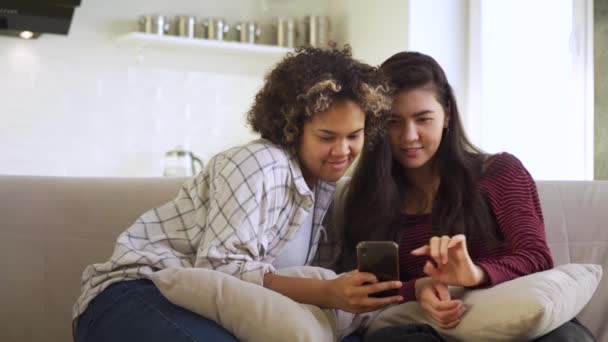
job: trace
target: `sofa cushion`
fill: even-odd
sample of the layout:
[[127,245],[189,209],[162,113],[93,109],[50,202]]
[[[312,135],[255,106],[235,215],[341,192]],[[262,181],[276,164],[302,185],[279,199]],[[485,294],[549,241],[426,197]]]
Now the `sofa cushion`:
[[452,298],[462,298],[468,310],[456,328],[447,330],[439,328],[416,301],[392,307],[381,313],[371,324],[369,332],[375,331],[383,327],[412,323],[428,323],[450,340],[473,341],[518,341],[529,340],[543,335],[575,317],[591,298],[597,287],[602,275],[602,266],[589,264],[566,264],[554,269],[525,276],[486,289],[468,290],[461,288],[451,288]]
[[[322,309],[316,306],[298,303],[283,295],[255,284],[243,281],[233,276],[212,270],[197,268],[169,268],[154,273],[151,278],[166,298],[173,303],[215,321],[236,336],[239,340],[256,342],[275,341],[336,341],[336,319],[334,310]],[[315,267],[302,267],[317,274],[315,278],[332,278],[336,275],[331,271]]]

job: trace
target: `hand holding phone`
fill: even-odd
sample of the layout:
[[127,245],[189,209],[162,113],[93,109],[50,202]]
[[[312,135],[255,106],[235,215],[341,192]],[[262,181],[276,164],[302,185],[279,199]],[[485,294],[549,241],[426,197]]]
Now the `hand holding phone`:
[[401,281],[396,281],[377,283],[377,277],[371,273],[362,272],[355,270],[341,274],[339,277],[329,281],[326,288],[329,300],[327,307],[335,308],[352,313],[362,313],[374,311],[384,308],[389,305],[396,304],[403,301],[403,297],[399,295],[381,298],[374,298],[369,295],[371,293],[384,291],[390,289],[399,289],[402,285]]
[[[399,280],[399,249],[397,244],[392,241],[362,241],[357,244],[357,263],[359,272],[365,272],[374,274],[379,282]],[[398,289],[394,289],[371,294],[368,296],[378,298],[394,296],[398,295]]]

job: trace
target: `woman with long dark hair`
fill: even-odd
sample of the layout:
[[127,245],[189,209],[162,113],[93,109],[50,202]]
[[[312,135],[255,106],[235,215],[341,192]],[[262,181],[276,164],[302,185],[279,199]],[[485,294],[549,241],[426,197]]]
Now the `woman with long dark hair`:
[[[400,247],[400,272],[403,285],[399,290],[405,302],[417,300],[439,327],[447,329],[457,326],[466,309],[462,301],[450,298],[447,285],[467,287],[488,287],[523,276],[552,268],[553,262],[546,240],[542,212],[534,180],[519,160],[509,153],[486,154],[472,144],[465,135],[453,91],[440,65],[430,56],[414,52],[402,52],[390,57],[380,68],[388,78],[395,91],[392,111],[388,123],[386,139],[361,153],[360,160],[345,193],[344,220],[346,243],[346,260],[352,260],[356,243],[367,240],[394,240]],[[431,326],[395,326],[372,332],[367,339],[373,341],[443,341],[442,337]],[[568,323],[541,339],[559,340],[567,334],[578,333],[576,341],[594,340],[592,335],[575,320]]]

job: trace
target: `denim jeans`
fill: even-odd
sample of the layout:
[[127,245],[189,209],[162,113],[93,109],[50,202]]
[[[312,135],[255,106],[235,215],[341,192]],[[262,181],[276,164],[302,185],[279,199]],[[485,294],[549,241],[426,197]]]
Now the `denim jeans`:
[[549,333],[534,340],[536,342],[568,342],[572,341],[581,342],[595,342],[596,339],[590,330],[579,322],[575,317],[574,319],[562,325]]
[[95,298],[91,302],[83,314],[79,317],[75,331],[75,342],[88,342],[155,341],[186,341],[190,342],[199,341],[235,342],[239,340],[213,321],[171,303],[165,298],[150,280],[135,280],[117,283],[110,286]]
[[445,341],[436,330],[433,329],[430,325],[424,324],[404,324],[406,325],[388,327],[377,330],[368,336],[365,340],[367,342],[395,342],[399,341],[416,342],[443,342]]
[[[411,342],[441,342],[446,341],[431,326],[424,324],[408,324],[406,325],[382,328],[372,333],[365,340],[365,342],[400,342],[404,341]],[[595,342],[596,340],[590,330],[581,324],[577,319],[573,319],[545,335],[533,340],[536,342]]]

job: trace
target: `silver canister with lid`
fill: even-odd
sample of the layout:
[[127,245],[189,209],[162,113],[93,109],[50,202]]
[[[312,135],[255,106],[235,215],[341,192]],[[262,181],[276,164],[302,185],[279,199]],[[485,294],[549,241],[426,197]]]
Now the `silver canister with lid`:
[[298,45],[298,38],[299,34],[297,27],[297,21],[292,17],[279,17],[274,20],[273,27],[276,33],[276,44],[279,46],[292,48]]
[[188,15],[180,15],[175,18],[175,33],[177,36],[189,38],[194,38],[196,35],[196,17]]
[[226,34],[230,28],[229,24],[222,18],[207,18],[202,23],[205,33],[203,37],[207,39],[217,40],[221,41],[224,40]]
[[235,25],[235,29],[238,34],[238,42],[252,44],[256,43],[260,35],[261,31],[260,27],[257,23],[252,21],[246,22],[240,22]]
[[138,21],[140,33],[141,32],[160,35],[164,35],[169,33],[171,28],[169,20],[167,16],[155,14],[150,15],[144,15],[140,16]]
[[304,45],[315,47],[323,48],[328,46],[330,29],[331,29],[329,17],[321,15],[309,15],[304,18],[304,26],[305,38]]

